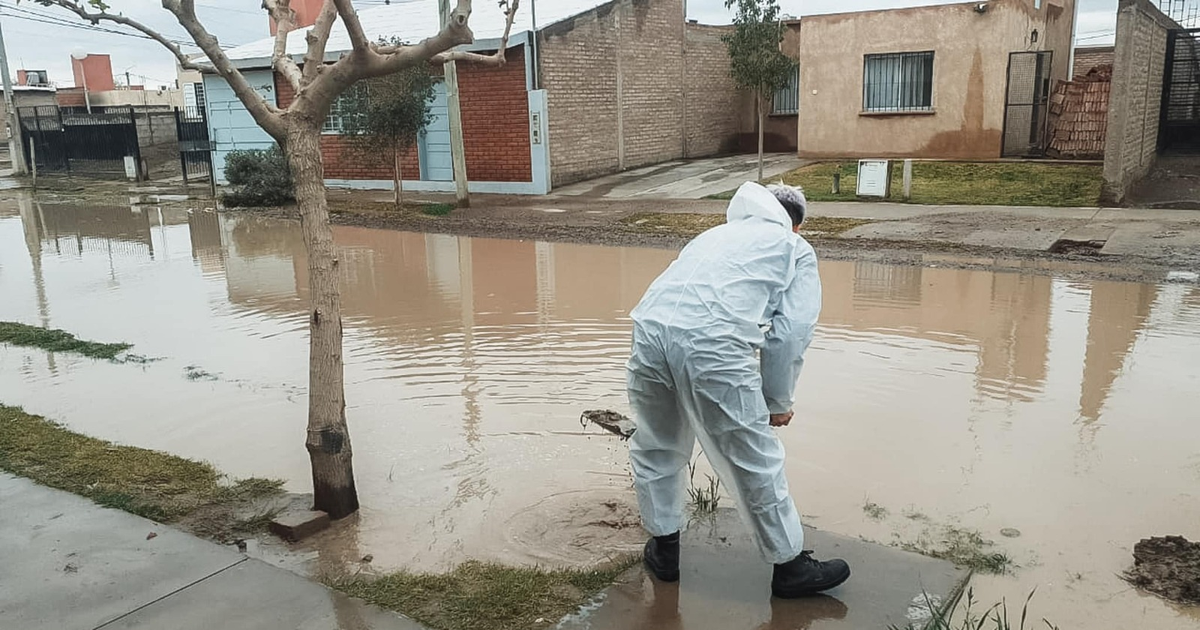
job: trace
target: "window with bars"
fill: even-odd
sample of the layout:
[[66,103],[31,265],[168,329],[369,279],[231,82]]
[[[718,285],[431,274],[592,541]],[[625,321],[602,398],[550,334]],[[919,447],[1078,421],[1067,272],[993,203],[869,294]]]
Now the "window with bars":
[[355,103],[366,96],[366,85],[362,83],[357,83],[338,96],[332,104],[328,115],[322,126],[322,134],[342,134],[347,126],[347,116],[352,115]]
[[799,105],[799,68],[797,66],[789,78],[787,83],[776,90],[773,97],[771,114],[794,114],[798,113]]
[[928,111],[932,109],[933,65],[934,52],[926,52],[877,54],[864,55],[863,111],[868,112],[891,112]]

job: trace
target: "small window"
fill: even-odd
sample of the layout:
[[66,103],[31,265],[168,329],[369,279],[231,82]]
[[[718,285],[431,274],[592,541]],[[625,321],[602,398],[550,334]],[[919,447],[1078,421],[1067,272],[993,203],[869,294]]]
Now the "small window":
[[927,111],[932,109],[933,63],[935,53],[931,52],[881,54],[865,55],[864,62],[863,110],[867,112],[892,112]]
[[356,83],[336,98],[331,106],[329,114],[322,126],[322,134],[342,134],[347,126],[346,116],[351,115],[355,102],[366,97],[366,85],[362,83]]
[[799,68],[797,66],[789,78],[787,83],[774,92],[771,114],[794,114],[798,113],[799,99]]

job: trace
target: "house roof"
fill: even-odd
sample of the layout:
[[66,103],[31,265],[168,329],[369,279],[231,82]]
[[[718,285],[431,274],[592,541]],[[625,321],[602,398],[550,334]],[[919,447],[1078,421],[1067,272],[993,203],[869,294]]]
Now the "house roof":
[[[368,38],[374,41],[381,38],[400,37],[405,41],[414,43],[437,34],[441,28],[437,0],[399,0],[392,4],[359,11],[359,17]],[[505,17],[493,1],[475,2],[469,24],[478,42],[503,36]],[[538,29],[608,3],[611,0],[549,0],[537,5]],[[244,66],[253,61],[269,61],[274,47],[275,37],[268,37],[230,49],[226,54],[236,65]],[[344,23],[338,19],[332,28],[326,54],[335,56],[352,48]],[[531,0],[520,3],[513,29],[513,35],[532,29]],[[287,53],[294,56],[301,56],[308,50],[304,37],[308,29],[304,28],[288,33]]]

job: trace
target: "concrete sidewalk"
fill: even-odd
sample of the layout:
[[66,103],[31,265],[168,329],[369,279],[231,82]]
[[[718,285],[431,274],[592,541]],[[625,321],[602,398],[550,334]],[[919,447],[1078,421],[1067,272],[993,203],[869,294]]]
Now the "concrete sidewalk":
[[[843,232],[841,239],[878,239],[901,242],[930,242],[1045,252],[1061,241],[1086,244],[1098,254],[1181,258],[1184,263],[1200,260],[1200,211],[1186,210],[1131,208],[1072,208],[1021,206],[922,205],[884,202],[810,202],[810,216],[867,219],[874,223]],[[660,204],[658,211],[671,213],[684,212],[723,214],[728,202],[697,200],[686,203]]]
[[683,535],[680,583],[666,585],[648,577],[640,567],[627,573],[618,583],[606,591],[596,605],[585,607],[559,624],[558,630],[834,630],[885,629],[891,624],[904,628],[912,624],[919,628],[928,617],[928,601],[938,608],[965,585],[969,572],[942,561],[855,539],[806,528],[805,546],[814,549],[818,558],[842,557],[850,563],[853,574],[848,582],[822,596],[792,601],[774,599],[770,595],[771,566],[763,562],[747,531],[733,510],[721,510],[716,518],[693,524]]
[[[549,197],[575,197],[619,199],[701,199],[707,196],[722,193],[736,188],[746,181],[758,179],[758,155],[740,154],[731,156],[669,162],[635,169],[578,183],[555,189]],[[763,178],[773,178],[802,166],[806,163],[792,154],[766,154],[764,158]]]
[[101,507],[84,498],[0,473],[0,602],[0,627],[25,630],[170,629],[177,630],[423,630],[417,623],[350,598],[300,576],[154,522],[123,512]]

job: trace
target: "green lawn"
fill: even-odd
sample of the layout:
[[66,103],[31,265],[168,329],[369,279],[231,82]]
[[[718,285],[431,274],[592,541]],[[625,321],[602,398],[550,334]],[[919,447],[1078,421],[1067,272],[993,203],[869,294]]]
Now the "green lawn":
[[[1102,171],[1100,165],[1029,163],[973,163],[918,161],[913,163],[913,178],[911,203],[935,205],[1003,205],[1022,206],[1089,207],[1098,205],[1102,181]],[[855,201],[857,161],[848,160],[841,162],[825,162],[809,165],[787,173],[782,178],[786,184],[802,186],[811,201]],[[890,201],[902,201],[902,161],[896,160],[893,165]],[[832,194],[833,174],[841,171],[840,194]],[[714,197],[728,199],[733,195],[731,191]]]
[[488,563],[468,562],[445,574],[424,574],[400,572],[377,577],[362,575],[326,579],[327,584],[348,594],[385,608],[398,611],[435,630],[525,630],[531,628],[549,628],[565,615],[577,609],[640,559],[632,556],[617,559],[603,566],[592,569],[545,569],[537,567],[513,567]]
[[79,494],[103,505],[119,509],[162,522],[175,521],[197,509],[212,504],[273,495],[281,491],[282,481],[260,479],[228,480],[208,463],[194,461],[158,451],[117,444],[77,433],[42,417],[26,413],[20,408],[0,404],[0,470],[25,477],[42,484]]
[[56,329],[48,329],[16,322],[0,321],[0,343],[39,348],[54,352],[72,352],[96,359],[113,359],[132,346],[126,343],[103,343],[77,339],[72,333]]

